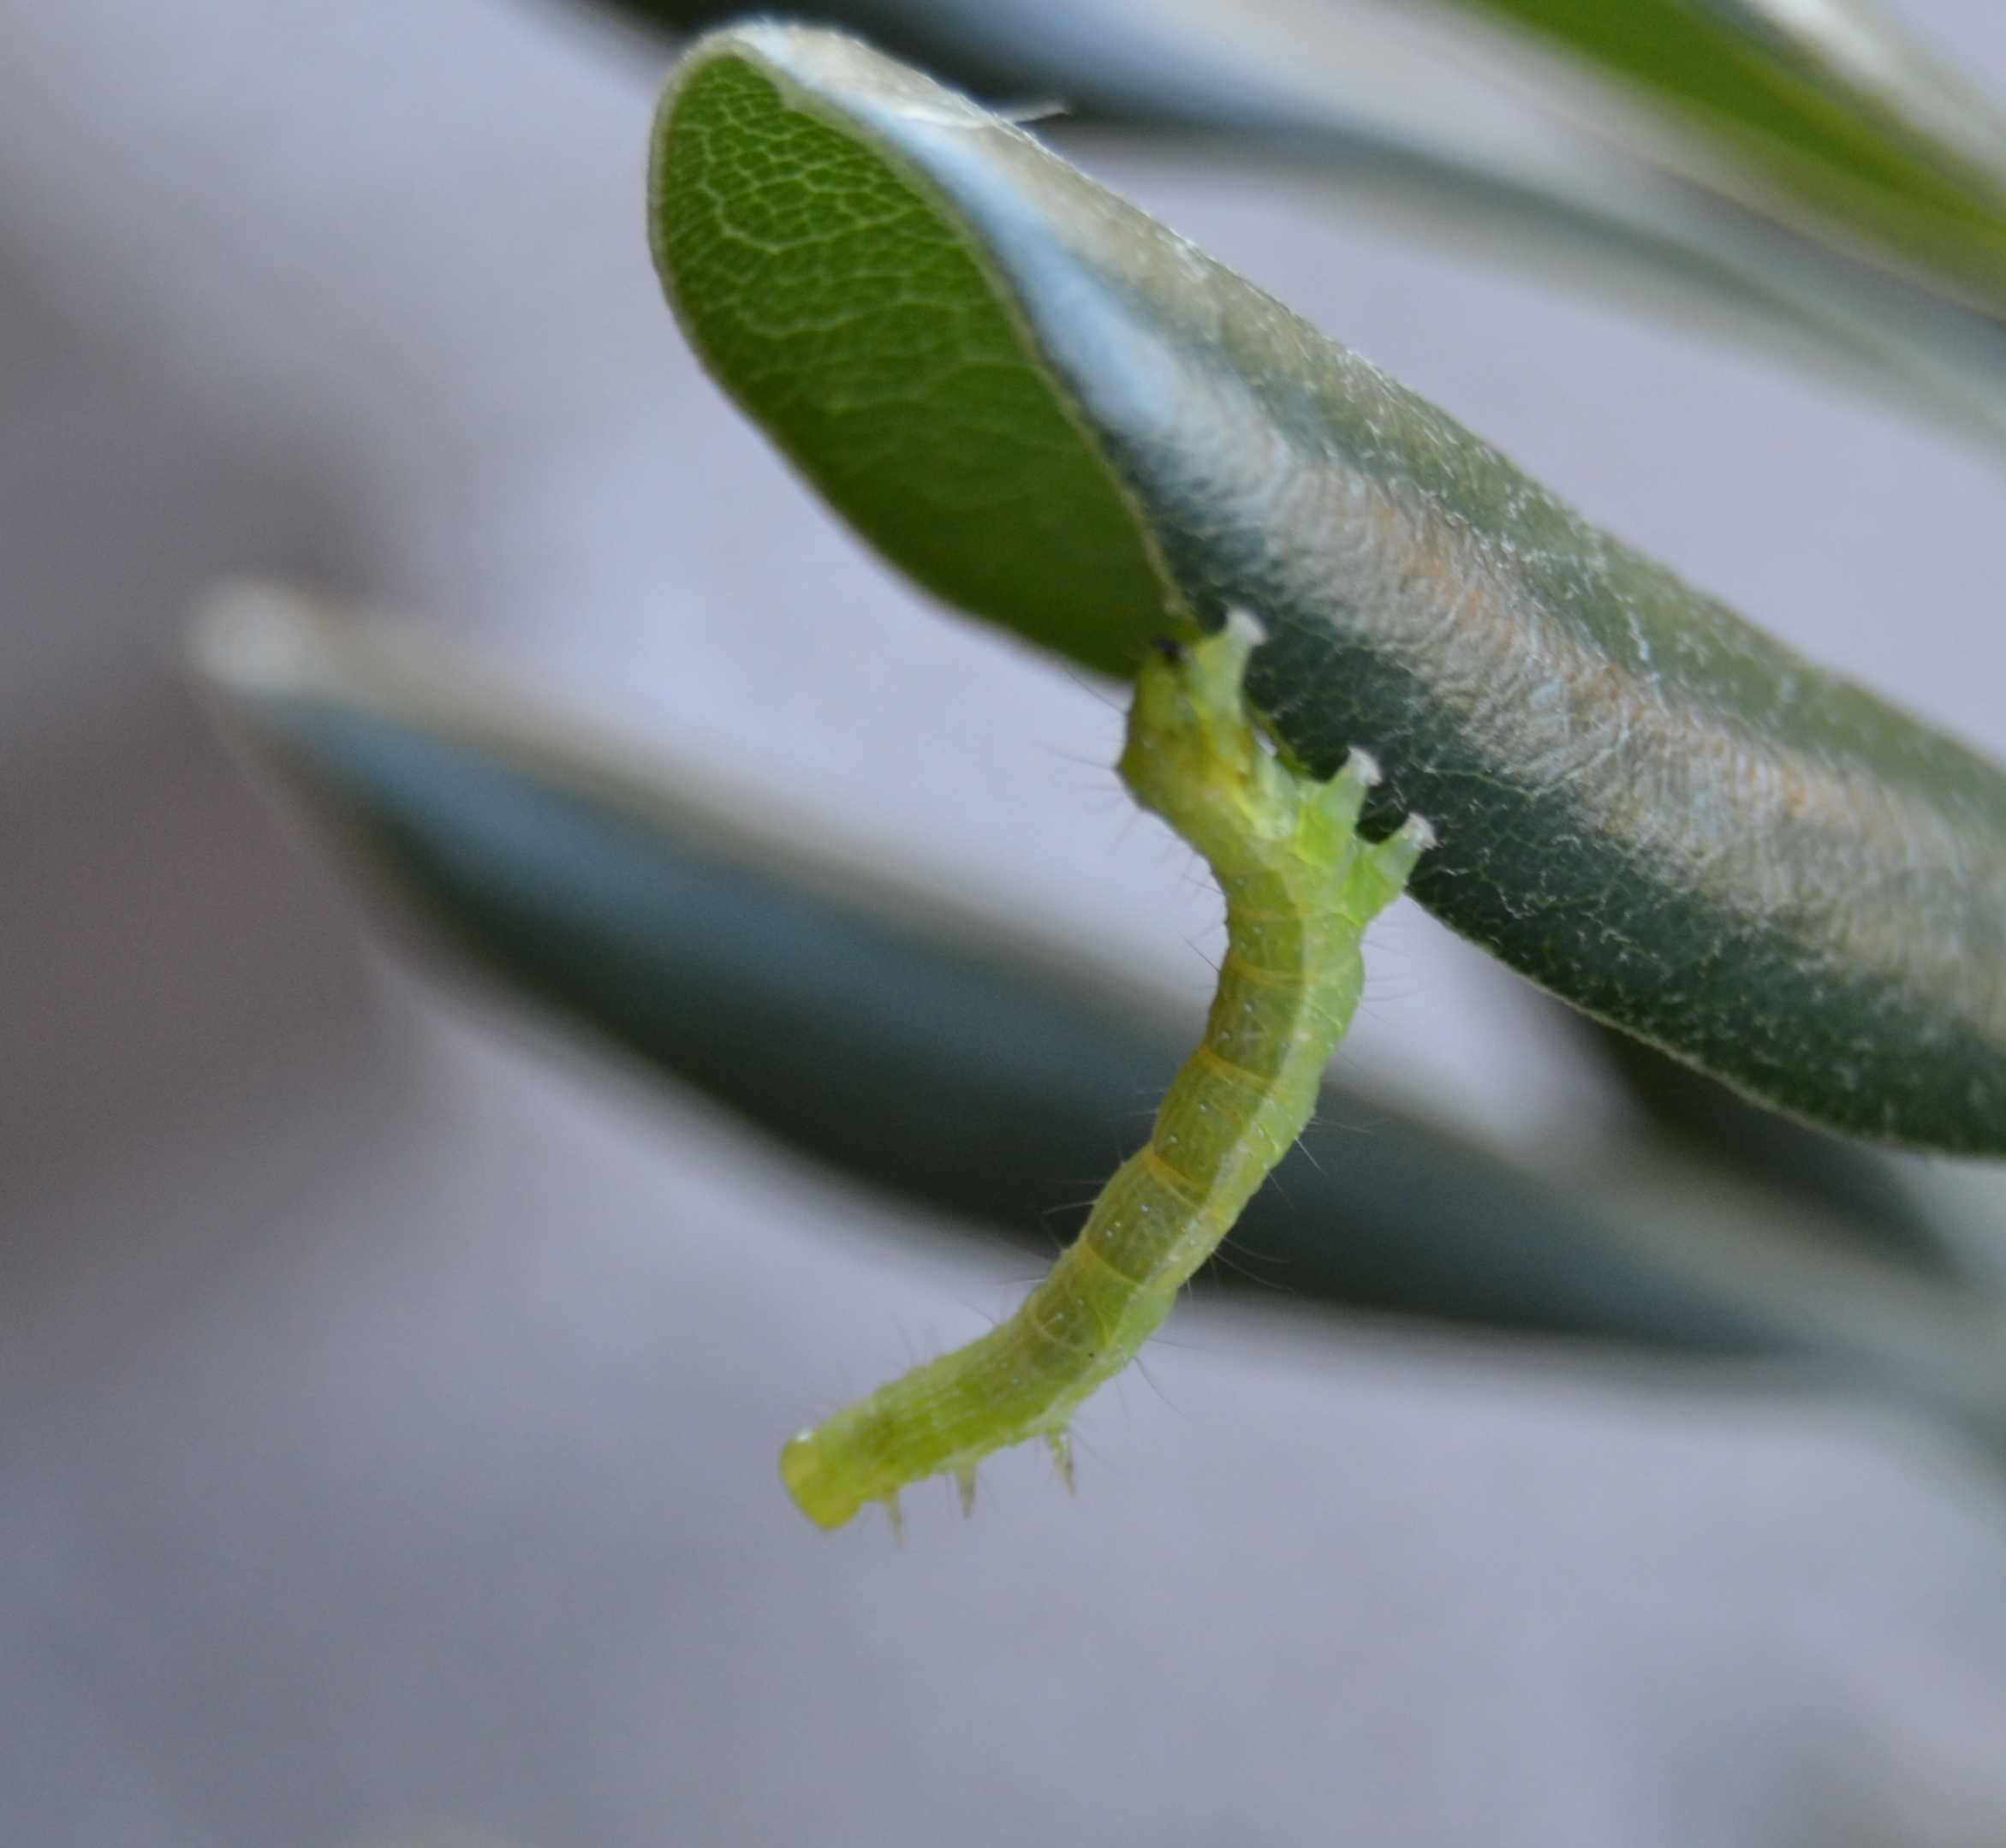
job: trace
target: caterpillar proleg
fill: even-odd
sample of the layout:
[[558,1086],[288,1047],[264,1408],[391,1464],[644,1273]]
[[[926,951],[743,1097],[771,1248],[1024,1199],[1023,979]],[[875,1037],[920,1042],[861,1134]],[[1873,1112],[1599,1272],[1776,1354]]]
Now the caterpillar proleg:
[[1433,832],[1417,816],[1377,845],[1354,832],[1376,766],[1356,749],[1334,779],[1318,783],[1287,766],[1257,736],[1241,693],[1247,660],[1263,634],[1253,618],[1236,614],[1221,632],[1188,646],[1167,645],[1140,672],[1118,772],[1136,802],[1159,815],[1207,861],[1225,897],[1228,945],[1202,1041],[1171,1082],[1146,1142],[1108,1182],[1078,1237],[1011,1318],[976,1341],[919,1367],[787,1442],[780,1473],[801,1511],[824,1528],[839,1527],[872,1499],[896,1509],[899,1488],[932,1474],[955,1474],[970,1505],[977,1463],[996,1449],[1043,1435],[1070,1481],[1067,1426],[1080,1404],[1134,1356],[1308,1121],[1324,1064],[1354,1010],[1361,984],[1360,939],[1367,922],[1398,894]]

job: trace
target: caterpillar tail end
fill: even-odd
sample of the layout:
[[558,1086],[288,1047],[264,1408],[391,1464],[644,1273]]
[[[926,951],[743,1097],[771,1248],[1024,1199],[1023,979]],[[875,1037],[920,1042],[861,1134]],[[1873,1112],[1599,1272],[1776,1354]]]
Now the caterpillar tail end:
[[1146,659],[1138,676],[1126,741],[1116,768],[1138,803],[1161,816],[1209,860],[1214,842],[1229,840],[1246,826],[1244,813],[1273,770],[1245,702],[1243,685],[1248,661],[1265,635],[1257,619],[1236,610],[1218,631],[1188,641],[1165,640],[1158,643],[1159,659]]
[[1383,780],[1383,772],[1376,756],[1362,748],[1352,747],[1336,774],[1328,782],[1316,787],[1315,800],[1336,831],[1347,836],[1355,829],[1369,791]]
[[1268,638],[1260,620],[1241,608],[1230,611],[1221,629],[1194,641],[1174,645],[1170,651],[1170,675],[1156,669],[1158,677],[1175,681],[1181,696],[1199,716],[1199,725],[1217,737],[1252,742],[1252,722],[1245,702],[1244,683],[1252,653]]
[[1393,893],[1403,888],[1408,878],[1422,855],[1436,844],[1438,837],[1433,826],[1423,816],[1410,814],[1399,829],[1371,849],[1375,865]]

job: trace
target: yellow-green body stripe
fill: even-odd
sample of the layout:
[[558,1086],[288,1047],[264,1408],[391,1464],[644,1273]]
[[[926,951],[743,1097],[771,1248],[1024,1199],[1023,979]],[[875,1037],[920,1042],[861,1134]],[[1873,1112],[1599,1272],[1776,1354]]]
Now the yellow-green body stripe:
[[1119,771],[1134,799],[1162,817],[1208,861],[1225,897],[1228,945],[1203,1040],[1170,1085],[1147,1141],[1107,1183],[1080,1236],[1013,1316],[976,1341],[920,1367],[789,1441],[781,1456],[782,1476],[805,1514],[829,1528],[928,1475],[956,1473],[969,1493],[977,1462],[996,1449],[1043,1434],[1058,1443],[1079,1404],[1134,1356],[1309,1119],[1324,1065],[1354,1010],[1363,979],[1360,943],[1366,923],[1396,895],[1431,833],[1417,819],[1378,845],[1360,839],[1354,827],[1374,767],[1359,753],[1327,784],[1299,775],[1265,748],[1250,724],[1241,683],[1259,626],[1239,617],[1221,633],[1149,662],[1140,674]]

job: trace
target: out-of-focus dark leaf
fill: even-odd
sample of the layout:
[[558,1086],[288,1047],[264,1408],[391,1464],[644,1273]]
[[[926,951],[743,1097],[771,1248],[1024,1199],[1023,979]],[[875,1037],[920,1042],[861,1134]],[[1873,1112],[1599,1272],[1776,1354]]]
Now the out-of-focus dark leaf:
[[1690,1160],[1725,1166],[1754,1188],[1770,1190],[1780,1198],[1814,1205],[1836,1237],[1850,1236],[1879,1254],[1932,1272],[1961,1266],[1956,1244],[1902,1183],[1889,1159],[1880,1153],[1752,1104],[1712,1078],[1668,1058],[1639,1040],[1585,1021],[1585,1036],[1656,1130]]
[[[1047,1253],[1077,1227],[1080,1202],[1110,1172],[1197,1030],[1084,969],[753,819],[746,803],[624,766],[491,686],[467,666],[317,616],[295,595],[241,591],[206,637],[202,660],[239,733],[435,945],[529,1004],[564,1016],[850,1177]],[[1536,1176],[1412,1115],[1334,1086],[1313,1128],[1244,1219],[1215,1278],[1267,1286],[1279,1301],[1325,1300],[1440,1320],[1664,1349],[1793,1357],[1849,1371],[1989,1430],[2006,1430],[2006,1349],[1995,1309],[1949,1279],[1824,1237],[1816,1219],[1711,1185],[1670,1205],[1644,1187],[1615,1207],[1574,1175]]]

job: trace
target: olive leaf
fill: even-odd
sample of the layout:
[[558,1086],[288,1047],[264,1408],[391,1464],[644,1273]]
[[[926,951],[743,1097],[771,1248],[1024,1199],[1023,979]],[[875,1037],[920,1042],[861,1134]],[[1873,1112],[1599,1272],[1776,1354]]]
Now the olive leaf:
[[857,531],[938,598],[1093,668],[1125,672],[1152,633],[1249,607],[1270,629],[1248,686],[1283,748],[1322,775],[1354,744],[1373,749],[1388,772],[1374,819],[1426,814],[1442,837],[1412,888],[1444,921],[1568,1001],[1769,1102],[1843,1131],[1966,1153],[2006,1152],[2006,772],[1794,653],[1575,515],[1478,438],[1004,122],[852,39],[813,29],[762,24],[701,40],[673,74],[657,119],[648,206],[653,250],[672,307],[711,372]]

